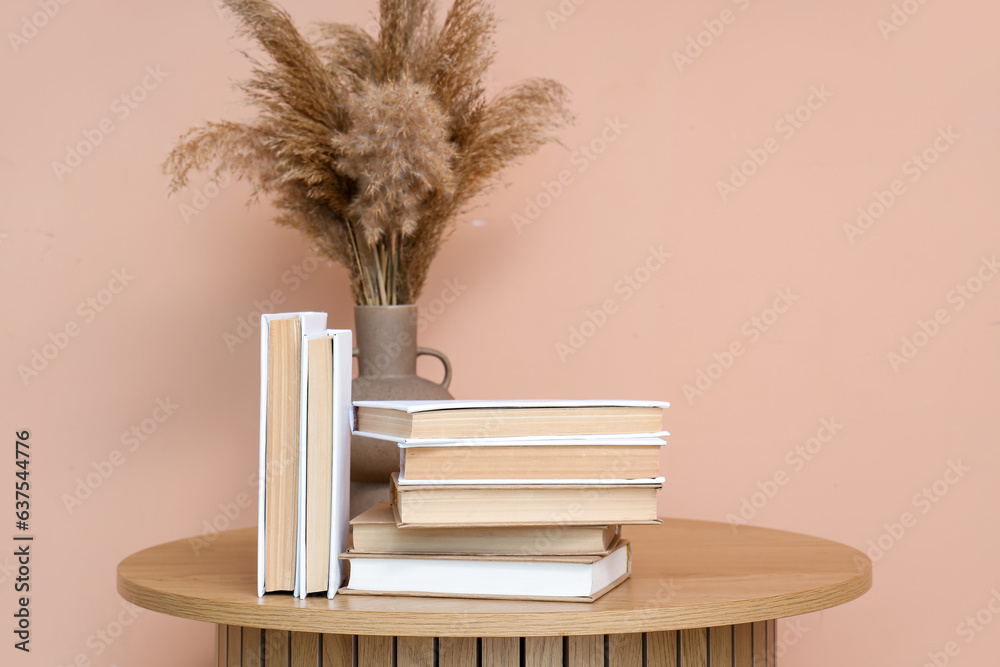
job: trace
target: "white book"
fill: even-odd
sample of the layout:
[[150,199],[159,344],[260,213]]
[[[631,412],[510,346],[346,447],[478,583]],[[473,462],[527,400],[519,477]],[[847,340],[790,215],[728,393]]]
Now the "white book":
[[350,521],[350,479],[352,376],[353,338],[350,330],[338,331],[334,339],[333,429],[334,439],[332,474],[332,500],[330,542],[330,563],[328,575],[327,598],[333,598],[346,578],[344,563],[337,555],[346,551],[349,545]]
[[[286,446],[296,452],[300,449],[306,421],[306,376],[300,371],[306,362],[307,347],[304,343],[307,335],[325,330],[327,314],[318,312],[265,314],[261,316],[261,399],[259,481],[257,581],[258,596],[263,596],[268,589],[266,581],[278,564],[267,561],[268,538],[276,538],[267,531],[268,481],[275,482],[278,475],[298,474],[298,466],[272,466],[268,469],[268,447]],[[300,381],[298,387],[298,437],[295,443],[268,443],[268,403],[270,382],[269,371],[271,322],[296,318],[301,339],[299,345]],[[296,484],[292,488],[293,497],[285,500],[293,509],[297,507]],[[281,545],[292,550],[291,566],[294,570],[296,543],[294,538],[289,545]],[[294,584],[287,589],[294,590]],[[280,590],[286,589],[283,585]]]
[[549,556],[411,555],[350,552],[341,557],[350,560],[350,581],[341,592],[358,594],[531,599],[592,602],[629,576],[631,564],[628,542],[622,539],[607,556]]
[[[352,334],[350,330],[327,330],[321,333],[307,334],[308,359],[303,368],[307,390],[306,427],[300,440],[295,595],[303,599],[310,593],[329,591],[341,567],[337,555],[346,549],[349,520],[350,429],[349,424]],[[341,585],[338,578],[332,588],[334,592]]]

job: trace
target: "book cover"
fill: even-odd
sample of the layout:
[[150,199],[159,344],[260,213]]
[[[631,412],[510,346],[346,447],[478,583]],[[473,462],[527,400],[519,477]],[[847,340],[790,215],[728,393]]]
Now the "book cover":
[[612,400],[503,400],[487,401],[465,400],[413,400],[409,401],[355,401],[354,406],[354,429],[360,435],[406,443],[435,442],[463,439],[481,440],[610,437],[628,437],[638,435],[662,436],[670,434],[662,429],[662,413],[669,403],[657,401]]
[[399,485],[397,472],[390,479],[391,504],[398,526],[420,526],[429,527],[452,526],[563,525],[657,523],[656,492],[662,485],[662,478],[654,480],[631,480],[597,484],[534,483],[526,484],[486,484],[482,483],[445,485]]
[[538,556],[394,555],[358,553],[343,554],[341,558],[351,563],[351,575],[348,583],[340,592],[344,594],[477,598],[550,601],[593,602],[627,579],[631,572],[631,550],[627,540],[620,540],[607,556]]
[[[327,330],[320,333],[307,335],[308,358],[305,366],[307,393],[306,429],[300,441],[299,474],[299,505],[296,562],[296,597],[304,598],[310,593],[330,591],[331,570],[339,572],[341,564],[335,556],[345,549],[348,523],[349,477],[350,429],[346,416],[350,405],[351,347],[352,333],[348,330]],[[333,591],[341,585],[338,579]]]
[[435,527],[398,527],[390,503],[385,502],[372,507],[351,520],[352,532],[352,545],[349,552],[427,554],[506,555],[608,555],[620,535],[620,525],[546,526]]
[[[306,348],[303,336],[325,329],[327,314],[318,312],[265,314],[261,316],[261,400],[259,476],[257,587],[259,596],[270,590],[295,590],[296,515],[297,507],[299,437],[305,427],[305,377],[301,370],[305,363]],[[275,324],[282,332],[282,340],[294,335],[295,340],[286,340],[280,345],[271,337],[271,325],[282,321],[294,321],[291,327]],[[277,386],[279,376],[287,386]]]

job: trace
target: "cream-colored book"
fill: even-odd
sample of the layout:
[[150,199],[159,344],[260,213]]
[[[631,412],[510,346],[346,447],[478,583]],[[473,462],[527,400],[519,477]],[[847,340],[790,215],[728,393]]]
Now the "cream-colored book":
[[633,482],[620,479],[617,483],[585,484],[535,483],[529,484],[487,484],[399,485],[397,472],[391,475],[391,500],[398,526],[405,526],[567,525],[657,523],[656,492],[662,485],[662,478]]
[[306,336],[308,361],[306,367],[306,436],[301,442],[299,462],[299,502],[296,583],[295,594],[302,599],[311,593],[336,590],[342,585],[341,562],[337,555],[347,548],[349,529],[349,465],[350,431],[349,419],[352,334],[350,330],[328,330]]
[[341,556],[350,562],[349,584],[339,592],[348,594],[480,598],[593,602],[627,579],[631,570],[631,555],[628,540],[620,540],[611,552],[604,556],[493,556],[373,554],[351,552]]
[[400,441],[437,439],[452,440],[467,438],[475,439],[645,435],[663,435],[662,424],[663,411],[669,404],[664,402],[646,401],[547,400],[447,401],[414,400],[410,401],[355,401],[355,432],[369,436]]
[[305,435],[306,421],[306,375],[303,371],[307,362],[305,336],[325,328],[326,313],[301,312],[297,313],[263,314],[261,320],[261,397],[258,538],[258,595],[270,591],[292,591],[296,589],[296,562],[300,452]]
[[449,443],[414,445],[404,443],[400,445],[400,484],[480,480],[565,480],[644,479],[659,477],[660,451],[665,442],[659,438],[605,438],[523,441],[458,441]]
[[352,536],[352,553],[356,551],[372,553],[534,555],[606,555],[620,534],[620,525],[451,527],[424,528],[418,527],[398,528],[390,504],[385,502],[367,510],[351,520]]

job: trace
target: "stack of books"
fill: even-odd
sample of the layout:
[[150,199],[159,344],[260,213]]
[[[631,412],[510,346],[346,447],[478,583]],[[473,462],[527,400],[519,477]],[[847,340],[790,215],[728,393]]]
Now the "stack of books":
[[593,601],[629,577],[631,564],[630,546],[620,535],[621,524],[657,522],[656,494],[663,482],[659,469],[664,403],[649,401],[358,401],[354,403],[354,427],[357,434],[392,440],[399,444],[400,472],[391,479],[391,502],[366,511],[352,521],[353,547],[341,557],[350,562],[350,579],[341,593]]
[[352,341],[351,330],[326,330],[327,313],[301,312],[262,315],[261,328],[261,400],[258,545],[258,596],[275,591],[291,591],[298,597],[325,591],[332,598],[343,582],[344,571],[338,555],[347,547],[349,527],[350,410],[351,400]]

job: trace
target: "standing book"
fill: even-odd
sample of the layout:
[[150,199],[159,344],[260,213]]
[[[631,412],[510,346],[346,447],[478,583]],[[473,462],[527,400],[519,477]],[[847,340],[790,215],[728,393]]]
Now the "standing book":
[[341,584],[341,561],[337,556],[347,548],[349,528],[350,408],[352,357],[352,335],[350,330],[328,330],[323,333],[306,335],[307,362],[303,367],[306,377],[307,416],[305,438],[300,440],[298,513],[295,591],[297,597],[304,598],[311,593],[327,591],[332,598]]
[[326,326],[326,313],[303,312],[261,315],[261,396],[258,543],[258,596],[270,591],[295,591],[299,475],[299,454],[306,427],[306,374],[301,371],[307,362],[306,336],[322,331]]

